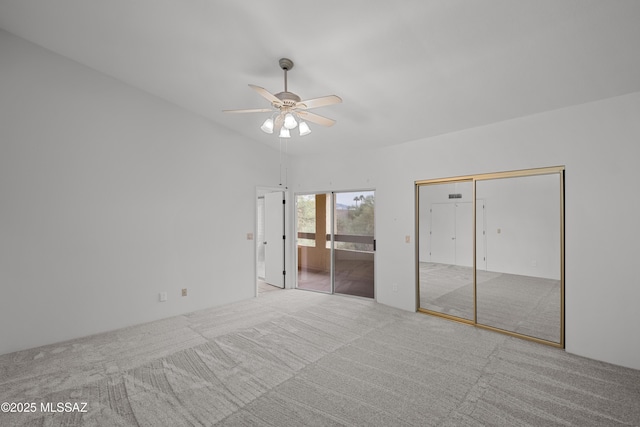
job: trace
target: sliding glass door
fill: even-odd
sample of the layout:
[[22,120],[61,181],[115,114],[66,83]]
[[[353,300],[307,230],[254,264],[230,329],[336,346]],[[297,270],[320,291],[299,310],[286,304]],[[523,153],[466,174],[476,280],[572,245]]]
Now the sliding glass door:
[[375,246],[374,233],[375,191],[367,191],[303,194],[296,196],[296,219],[298,268],[297,287],[301,289],[374,298],[374,252]]

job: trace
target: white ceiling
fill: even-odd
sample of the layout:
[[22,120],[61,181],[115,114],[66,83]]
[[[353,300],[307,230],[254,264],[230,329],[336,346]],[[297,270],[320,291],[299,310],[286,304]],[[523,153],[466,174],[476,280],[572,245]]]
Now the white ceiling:
[[321,1],[127,0],[0,0],[0,28],[167,100],[263,144],[278,147],[278,137],[262,133],[258,128],[268,114],[232,115],[222,113],[223,109],[268,107],[268,102],[247,87],[250,82],[274,93],[283,90],[283,73],[277,64],[280,57],[290,57],[296,65],[289,75],[289,89],[305,99],[332,94],[341,96],[344,103],[312,111],[338,120],[332,129],[311,124],[312,135],[292,138],[288,144],[289,153],[294,154],[385,146],[464,129],[640,90],[640,0],[325,0]]

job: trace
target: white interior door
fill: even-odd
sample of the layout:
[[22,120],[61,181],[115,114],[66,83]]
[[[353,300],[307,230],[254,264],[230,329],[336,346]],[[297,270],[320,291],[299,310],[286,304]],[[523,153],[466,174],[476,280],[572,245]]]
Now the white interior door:
[[284,192],[273,192],[265,194],[265,207],[264,211],[265,215],[265,282],[272,285],[284,288],[284,223]]
[[460,202],[455,204],[455,218],[456,222],[455,227],[455,265],[461,266],[472,267],[473,265],[473,218],[472,214],[473,210],[473,204],[470,202]]
[[265,243],[266,239],[265,232],[265,200],[264,196],[257,197],[257,217],[256,240],[256,270],[258,279],[263,280],[265,279]]
[[455,217],[454,204],[450,203],[444,203],[442,204],[436,203],[431,205],[431,238],[430,240],[431,244],[430,248],[431,262],[455,265]]
[[[456,203],[440,203],[431,205],[431,262],[471,267],[473,266],[473,220],[472,216],[473,204],[469,202],[460,202]],[[476,241],[477,269],[486,270],[485,216],[484,201],[478,200],[476,211],[477,228]]]

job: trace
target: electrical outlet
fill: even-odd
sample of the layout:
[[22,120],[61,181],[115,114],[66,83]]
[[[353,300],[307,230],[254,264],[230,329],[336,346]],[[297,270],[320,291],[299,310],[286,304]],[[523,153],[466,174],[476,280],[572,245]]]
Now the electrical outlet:
[[405,241],[406,243],[410,243],[411,242],[411,238],[410,235],[406,235],[405,237]]
[[398,286],[395,282],[393,285],[392,283],[392,288],[393,292],[397,292],[398,290]]
[[183,298],[185,296],[187,296],[187,288],[183,288],[182,290],[182,294]]
[[159,301],[162,302],[166,302],[167,300],[167,293],[165,292],[160,292],[159,295]]
[[249,240],[253,240],[254,236],[253,237],[253,233],[247,233],[246,235],[246,239]]

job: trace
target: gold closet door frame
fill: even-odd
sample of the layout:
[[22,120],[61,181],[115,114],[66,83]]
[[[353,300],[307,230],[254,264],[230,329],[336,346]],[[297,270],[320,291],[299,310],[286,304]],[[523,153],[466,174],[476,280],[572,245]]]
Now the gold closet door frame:
[[[535,342],[559,348],[565,348],[565,230],[564,211],[565,207],[564,198],[564,166],[549,167],[491,173],[444,178],[415,181],[415,266],[416,288],[416,311],[444,318],[451,320]],[[476,183],[480,181],[551,174],[559,174],[560,196],[560,295],[560,342],[551,341],[515,332],[477,323],[477,292],[476,217]],[[433,184],[455,183],[458,182],[472,182],[472,190],[473,240],[473,290],[474,312],[473,320],[466,319],[426,309],[420,307],[419,239],[419,191],[420,187]]]

